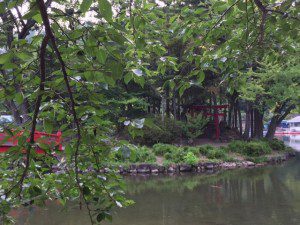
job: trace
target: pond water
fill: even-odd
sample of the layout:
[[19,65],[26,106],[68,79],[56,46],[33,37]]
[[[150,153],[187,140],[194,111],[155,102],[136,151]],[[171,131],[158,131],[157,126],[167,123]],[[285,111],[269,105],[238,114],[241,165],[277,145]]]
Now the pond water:
[[[137,203],[125,209],[117,210],[114,214],[112,223],[104,223],[114,225],[300,225],[300,152],[298,152],[296,158],[283,164],[258,168],[227,171],[205,175],[193,174],[166,176],[136,176],[126,177],[128,197]],[[64,212],[58,204],[52,203],[45,209],[33,207],[20,211],[15,215],[19,225],[89,225],[89,220],[85,212],[80,210],[76,206]]]

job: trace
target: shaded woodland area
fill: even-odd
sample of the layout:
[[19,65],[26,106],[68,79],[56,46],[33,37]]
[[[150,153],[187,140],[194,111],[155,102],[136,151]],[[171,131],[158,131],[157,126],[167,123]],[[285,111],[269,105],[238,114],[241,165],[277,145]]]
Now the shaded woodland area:
[[[111,159],[112,152],[133,140],[142,140],[147,131],[154,138],[161,136],[173,140],[185,136],[188,140],[205,135],[206,118],[200,116],[195,118],[189,116],[190,107],[197,105],[229,105],[222,126],[235,131],[238,137],[246,140],[263,138],[264,123],[270,121],[265,138],[272,141],[277,125],[291,113],[299,113],[300,88],[299,27],[299,0],[230,0],[226,1],[212,0],[74,0],[67,1],[61,0],[5,0],[0,2],[0,115],[13,115],[15,123],[4,127],[1,132],[5,132],[11,137],[18,135],[18,145],[0,156],[0,208],[4,223],[10,223],[7,215],[11,208],[26,204],[41,204],[48,199],[58,199],[64,204],[70,200],[75,200],[88,209],[92,224],[111,218],[110,211],[111,207],[131,204],[119,187],[122,182],[113,170],[100,177],[99,172]],[[51,133],[61,131],[65,140],[63,153],[57,153],[57,148],[34,141],[35,130]],[[64,173],[55,173],[49,168],[58,163],[56,154],[64,154],[59,164]],[[45,149],[45,155],[34,154],[37,144]],[[151,144],[164,141],[156,138]]]

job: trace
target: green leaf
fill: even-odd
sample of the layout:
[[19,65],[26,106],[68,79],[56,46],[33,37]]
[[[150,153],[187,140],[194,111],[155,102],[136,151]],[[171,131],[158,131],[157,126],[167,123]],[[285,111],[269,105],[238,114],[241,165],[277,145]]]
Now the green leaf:
[[0,57],[0,64],[4,64],[10,61],[11,57],[12,57],[11,53],[3,53],[5,54],[1,54]]
[[45,132],[50,133],[52,133],[53,129],[53,125],[52,121],[48,119],[44,119],[43,123],[44,121],[44,126]]
[[144,88],[145,81],[144,77],[140,77],[136,76],[134,77],[134,81],[138,84],[143,88]]
[[115,80],[120,79],[122,78],[123,70],[122,64],[119,62],[113,61],[110,63],[111,67],[112,75]]
[[20,59],[25,61],[31,58],[31,55],[25,52],[20,52],[16,53],[16,56]]
[[5,6],[4,2],[0,2],[0,14],[5,12]]
[[88,10],[91,6],[93,2],[92,0],[83,0],[83,1],[80,6],[80,11],[83,13],[87,12]]
[[32,15],[32,19],[34,19],[37,23],[42,24],[43,22],[42,18],[40,13],[37,14],[33,16]]
[[99,4],[100,12],[103,17],[108,21],[111,21],[112,19],[112,8],[110,2],[109,2],[106,0],[98,0]]
[[115,86],[115,80],[110,76],[105,76],[105,82],[109,85],[113,87]]
[[200,8],[196,10],[195,13],[197,15],[202,14],[204,12],[208,10],[205,8]]
[[96,56],[99,61],[101,64],[105,64],[107,56],[106,51],[104,49],[100,49],[98,50],[97,51]]
[[128,84],[133,78],[133,74],[132,73],[128,73],[124,76],[124,80],[125,84]]
[[185,90],[186,90],[190,87],[190,83],[185,83],[180,87],[179,92],[180,97],[182,97],[183,93],[184,95]]
[[19,104],[21,104],[22,103],[24,98],[23,93],[19,92],[15,95],[16,102]]
[[198,82],[201,83],[204,81],[205,77],[205,73],[201,70],[200,72],[199,70],[198,78]]

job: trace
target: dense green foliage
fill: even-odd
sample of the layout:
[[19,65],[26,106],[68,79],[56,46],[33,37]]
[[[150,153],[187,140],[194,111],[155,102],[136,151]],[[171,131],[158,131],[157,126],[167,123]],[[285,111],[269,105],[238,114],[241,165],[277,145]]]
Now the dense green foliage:
[[148,148],[144,146],[140,147],[134,146],[135,145],[132,145],[128,146],[123,146],[113,152],[114,153],[113,155],[112,162],[122,162],[139,163],[146,162],[151,163],[156,162],[156,158],[153,152]]
[[148,127],[145,123],[145,126],[140,130],[141,134],[140,135],[133,138],[133,142],[138,143],[142,145],[146,145],[151,146],[157,143],[162,143],[169,144],[183,137],[183,130],[182,123],[170,118],[164,118],[166,119],[162,122],[161,118],[147,118],[152,122]]
[[[227,120],[229,127],[238,128],[242,134],[241,111],[246,113],[245,139],[249,137],[250,130],[253,137],[261,138],[263,121],[268,113],[272,125],[277,124],[299,105],[299,1],[251,0],[223,1],[163,0],[159,1],[149,0],[82,0],[78,1],[62,0],[5,0],[0,3],[0,114],[12,114],[16,122],[3,128],[9,137],[18,136],[18,145],[0,155],[0,210],[2,223],[10,224],[7,215],[12,208],[30,204],[42,204],[48,199],[58,199],[62,204],[70,200],[83,204],[87,208],[92,224],[99,223],[105,219],[111,219],[110,208],[125,206],[131,203],[125,199],[120,178],[114,171],[99,176],[99,171],[112,160],[128,162],[154,162],[154,154],[164,156],[174,162],[194,163],[200,152],[210,158],[222,158],[224,150],[209,148],[188,148],[156,144],[161,143],[171,143],[178,137],[196,138],[202,135],[205,119],[188,117],[189,106],[196,104],[230,104]],[[50,132],[62,131],[64,140],[64,152],[57,151],[57,146],[48,146],[41,140],[34,140],[34,130]],[[270,152],[267,142],[248,142],[241,148],[233,146],[233,151],[252,156],[257,156]],[[154,146],[153,151],[145,147],[129,147],[130,157],[123,155],[124,144],[118,134],[133,142]],[[46,154],[40,155],[34,151],[37,145],[43,148]],[[270,126],[267,138],[271,140],[274,134],[274,126]],[[277,143],[272,143],[272,148],[281,148]]]
[[187,117],[187,121],[186,122],[182,122],[181,124],[185,137],[192,139],[194,139],[200,137],[203,133],[204,128],[207,124],[208,121],[207,118],[206,118],[200,114],[198,114],[198,115],[194,117],[190,116]]

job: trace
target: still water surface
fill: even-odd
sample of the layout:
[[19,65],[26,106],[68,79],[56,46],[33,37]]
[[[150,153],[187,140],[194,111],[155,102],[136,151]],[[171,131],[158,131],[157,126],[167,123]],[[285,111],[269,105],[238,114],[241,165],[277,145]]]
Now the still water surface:
[[[134,200],[136,204],[126,209],[122,209],[115,212],[111,225],[300,225],[300,151],[295,159],[281,165],[262,167],[264,168],[245,169],[220,172],[216,174],[204,175],[195,174],[172,176],[132,176],[126,178],[128,186],[128,197]],[[17,214],[18,225],[89,225],[89,220],[85,212],[80,210],[75,206],[67,211],[61,209],[58,204],[52,203],[45,209],[32,207]]]

